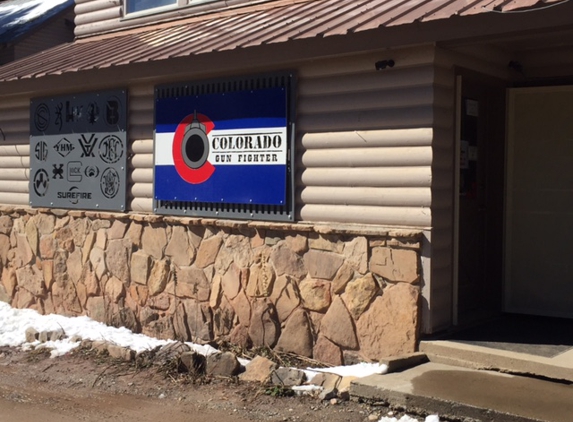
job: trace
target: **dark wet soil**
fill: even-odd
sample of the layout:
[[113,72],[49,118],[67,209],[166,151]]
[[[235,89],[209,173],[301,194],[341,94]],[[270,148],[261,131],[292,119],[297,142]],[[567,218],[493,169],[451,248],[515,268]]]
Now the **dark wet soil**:
[[27,422],[41,420],[45,422],[90,421],[166,421],[170,422],[191,421],[248,421],[361,422],[378,419],[389,412],[389,408],[351,401],[343,401],[335,404],[312,397],[293,397],[271,396],[268,388],[263,385],[239,382],[235,379],[192,379],[169,374],[155,367],[138,368],[132,364],[116,361],[80,351],[53,359],[41,352],[25,352],[8,348],[0,348],[0,422]]

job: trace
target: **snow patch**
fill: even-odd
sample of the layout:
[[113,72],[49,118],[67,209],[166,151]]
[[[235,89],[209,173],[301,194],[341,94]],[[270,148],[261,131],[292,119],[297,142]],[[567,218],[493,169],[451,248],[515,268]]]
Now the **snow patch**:
[[22,24],[34,20],[58,6],[68,2],[68,0],[32,0],[25,3],[0,5],[0,15],[7,17],[10,15],[15,14],[21,11],[25,12],[17,18],[4,22],[4,26],[12,26]]

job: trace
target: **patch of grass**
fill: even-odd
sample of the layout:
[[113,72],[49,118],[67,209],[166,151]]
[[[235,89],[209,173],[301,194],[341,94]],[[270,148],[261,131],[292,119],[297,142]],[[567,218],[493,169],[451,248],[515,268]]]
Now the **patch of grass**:
[[295,395],[295,393],[291,388],[283,386],[279,386],[275,385],[270,387],[265,390],[265,394],[274,397],[291,397]]
[[26,356],[26,360],[29,362],[37,362],[49,358],[51,353],[51,349],[44,347],[39,347],[41,348],[36,348],[31,350],[27,352]]

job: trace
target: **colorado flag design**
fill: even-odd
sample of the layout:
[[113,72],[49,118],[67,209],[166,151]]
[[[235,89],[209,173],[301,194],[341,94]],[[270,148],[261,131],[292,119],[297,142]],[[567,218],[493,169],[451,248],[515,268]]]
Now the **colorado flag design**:
[[284,205],[286,200],[288,136],[287,125],[287,99],[285,88],[270,88],[245,91],[164,98],[157,98],[155,106],[154,182],[156,200],[271,205]]

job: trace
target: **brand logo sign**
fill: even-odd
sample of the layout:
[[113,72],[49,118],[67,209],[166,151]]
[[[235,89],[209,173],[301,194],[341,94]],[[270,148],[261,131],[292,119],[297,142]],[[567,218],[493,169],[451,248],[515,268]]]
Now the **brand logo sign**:
[[287,155],[288,151],[286,93],[282,88],[267,89],[188,97],[168,98],[157,100],[156,105],[155,171],[155,198],[161,200],[208,202],[267,204],[281,205],[285,203],[286,193]]
[[34,207],[45,207],[125,211],[127,178],[127,93],[123,90],[110,90],[32,99],[30,103],[30,180],[29,185],[30,205]]

